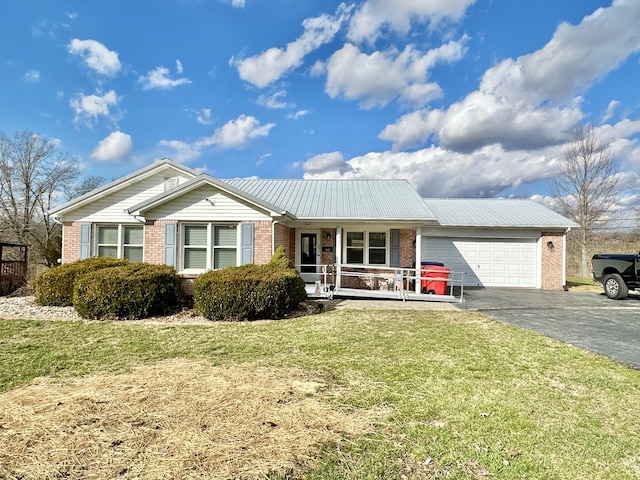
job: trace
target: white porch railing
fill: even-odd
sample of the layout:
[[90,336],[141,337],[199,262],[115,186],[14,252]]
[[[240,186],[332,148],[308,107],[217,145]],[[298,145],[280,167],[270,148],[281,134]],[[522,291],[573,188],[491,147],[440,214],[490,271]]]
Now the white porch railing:
[[[382,298],[406,300],[462,302],[464,291],[464,272],[457,272],[444,269],[424,267],[420,269],[342,264],[320,264],[316,265],[296,265],[296,269],[300,271],[306,283],[314,286],[307,292],[313,295],[329,298],[336,296],[351,296],[371,298]],[[308,272],[313,268],[316,272]]]

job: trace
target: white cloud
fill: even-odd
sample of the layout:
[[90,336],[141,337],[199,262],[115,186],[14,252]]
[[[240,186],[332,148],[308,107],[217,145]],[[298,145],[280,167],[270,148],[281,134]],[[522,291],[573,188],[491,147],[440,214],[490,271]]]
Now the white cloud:
[[414,152],[374,152],[345,161],[340,161],[341,155],[338,151],[328,154],[328,159],[321,155],[314,157],[303,165],[304,178],[362,179],[375,178],[389,178],[408,179],[424,197],[489,197],[494,196],[506,189],[550,178],[556,172],[560,151],[559,147],[535,152],[507,152],[497,145],[491,145],[470,154],[455,153],[436,146]]
[[176,153],[170,157],[181,162],[187,162],[200,157],[204,148],[214,146],[225,150],[232,149],[241,150],[247,148],[252,141],[262,137],[268,136],[270,131],[276,124],[270,123],[261,125],[259,120],[252,116],[240,115],[237,119],[231,120],[221,127],[215,130],[211,136],[201,138],[194,142],[190,143],[174,140],[160,140],[159,146],[172,148]]
[[325,44],[333,40],[336,34],[349,17],[352,7],[348,7],[341,2],[334,16],[324,14],[317,17],[307,19],[303,21],[304,33],[296,40],[288,44],[285,49],[277,48],[271,48],[258,55],[241,60],[231,59],[230,63],[236,66],[242,79],[256,86],[262,88],[276,81],[301,65],[305,56]]
[[287,115],[287,118],[290,119],[297,120],[311,113],[309,110],[300,110],[293,113]]
[[[551,179],[558,173],[564,152],[565,143],[534,149],[508,150],[496,143],[483,146],[471,152],[457,152],[435,145],[412,152],[399,152],[395,151],[373,152],[346,160],[339,151],[315,156],[302,165],[305,178],[356,179],[379,178],[389,178],[408,179],[424,197],[491,197],[520,186],[537,183]],[[618,158],[622,171],[631,173],[621,174],[619,187],[620,191],[637,189],[639,181],[637,173],[640,168],[640,120],[634,121],[625,119],[615,124],[596,127],[600,140],[609,145],[613,154]],[[429,122],[429,111],[422,121]]]
[[305,173],[305,178],[314,178],[316,175],[325,178],[335,175],[343,176],[344,174],[353,170],[349,163],[345,162],[343,155],[340,152],[336,151],[330,153],[320,154],[313,157],[306,161],[302,166]]
[[32,69],[28,71],[25,75],[25,80],[29,83],[39,83],[40,81],[40,72],[37,70]]
[[400,35],[404,35],[410,30],[412,22],[429,23],[434,26],[443,20],[458,20],[463,16],[466,9],[476,1],[474,0],[431,0],[427,1],[405,0],[366,0],[354,14],[349,26],[348,38],[355,43],[366,42],[372,43],[381,35],[384,27]]
[[231,3],[232,7],[237,8],[244,8],[245,6],[245,0],[231,0]]
[[82,122],[88,126],[94,125],[98,120],[100,116],[114,120],[113,116],[111,112],[111,108],[117,106],[120,100],[115,91],[111,90],[102,95],[97,94],[91,95],[78,94],[75,98],[70,100],[70,106],[74,109],[75,115],[74,123]]
[[180,60],[176,60],[176,71],[178,74],[182,74],[184,70],[182,62]]
[[198,143],[203,146],[216,145],[223,149],[245,149],[251,141],[261,137],[266,137],[275,124],[271,123],[263,125],[253,116],[240,115],[236,120],[232,120],[216,130],[212,136],[202,139]]
[[211,109],[207,108],[204,108],[197,112],[196,117],[197,122],[204,125],[211,125],[213,122],[211,114]]
[[272,109],[276,109],[295,108],[295,103],[283,101],[287,94],[287,92],[283,90],[280,90],[270,95],[260,95],[257,101],[258,105],[264,106]]
[[91,157],[99,161],[118,162],[126,160],[129,156],[133,147],[131,136],[119,131],[115,131],[101,141],[91,154]]
[[76,38],[69,43],[68,48],[69,53],[82,57],[88,67],[99,74],[112,77],[118,74],[121,69],[121,64],[117,52],[112,51],[107,48],[101,43],[94,40],[80,40]]
[[159,66],[149,72],[145,75],[139,77],[139,82],[144,90],[158,89],[165,90],[171,90],[180,85],[190,84],[192,82],[187,78],[170,79],[169,75],[169,71],[166,67]]
[[504,60],[485,72],[478,90],[445,109],[403,117],[395,124],[386,127],[379,136],[394,143],[394,150],[412,146],[431,138],[445,148],[462,152],[469,152],[498,142],[506,150],[538,148],[563,142],[575,125],[583,119],[580,92],[615,68],[631,54],[640,51],[640,30],[634,27],[640,20],[640,3],[616,0],[611,7],[599,9],[576,26],[563,24],[558,27],[551,41],[538,51],[518,58]]
[[612,100],[609,104],[606,112],[602,119],[602,122],[606,122],[614,116],[616,108],[620,105],[620,102],[616,100]]
[[331,98],[342,97],[346,99],[359,101],[362,108],[368,108],[385,105],[397,98],[403,104],[421,107],[442,95],[439,84],[428,81],[429,69],[438,63],[458,61],[465,53],[464,45],[469,38],[465,36],[459,41],[452,41],[424,54],[408,44],[402,52],[394,50],[383,52],[377,51],[371,54],[365,54],[356,46],[348,44],[332,55],[327,64],[327,80],[325,90]]
[[[201,155],[201,151],[198,145],[175,140],[161,140],[158,146],[171,148],[174,152],[170,157],[174,160],[181,163],[187,163],[200,157]],[[167,158],[167,155],[163,156]]]

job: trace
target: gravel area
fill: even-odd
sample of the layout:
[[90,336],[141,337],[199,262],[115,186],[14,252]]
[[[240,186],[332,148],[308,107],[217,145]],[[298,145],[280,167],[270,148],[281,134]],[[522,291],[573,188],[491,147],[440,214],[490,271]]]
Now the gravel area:
[[[0,319],[25,319],[48,320],[68,320],[88,321],[79,316],[72,307],[57,307],[41,306],[36,304],[33,296],[25,296],[23,297],[0,297]],[[197,315],[191,310],[185,310],[176,314],[162,317],[154,317],[142,320],[135,320],[136,323],[157,324],[205,324],[210,325],[213,323],[203,317]]]
[[82,318],[74,311],[73,307],[44,307],[35,303],[33,295],[24,297],[0,297],[0,318],[7,319],[23,318],[38,319],[78,320]]
[[[79,316],[72,307],[50,307],[37,305],[33,296],[20,296],[16,297],[0,297],[0,319],[68,320],[86,321]],[[338,309],[395,310],[456,309],[457,307],[447,303],[433,302],[406,302],[383,300],[326,300],[322,299],[323,311]],[[211,325],[216,323],[196,314],[194,310],[186,309],[175,314],[161,317],[153,317],[141,320],[132,320],[138,324],[154,324]],[[293,312],[290,317],[318,313],[316,302],[309,300],[307,310]]]
[[[79,316],[72,307],[47,307],[36,304],[34,296],[21,296],[17,297],[0,297],[0,319],[24,319],[69,321],[73,320],[91,322],[95,320],[86,320]],[[196,314],[193,309],[186,309],[175,314],[158,317],[152,317],[140,320],[128,320],[137,324],[157,325],[161,324],[194,325],[215,325],[221,322],[214,322]],[[293,311],[289,318],[302,315],[318,313],[315,302],[309,302],[308,310]],[[331,301],[322,301],[326,309],[333,309],[339,302],[335,300]],[[263,322],[269,322],[275,320],[257,320],[250,323]]]

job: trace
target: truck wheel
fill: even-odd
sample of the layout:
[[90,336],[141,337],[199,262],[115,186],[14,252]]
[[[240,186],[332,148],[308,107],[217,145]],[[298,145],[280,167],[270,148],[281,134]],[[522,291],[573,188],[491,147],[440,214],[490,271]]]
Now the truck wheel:
[[609,274],[605,276],[603,284],[605,293],[607,297],[617,300],[625,298],[628,296],[628,289],[622,278],[619,274]]

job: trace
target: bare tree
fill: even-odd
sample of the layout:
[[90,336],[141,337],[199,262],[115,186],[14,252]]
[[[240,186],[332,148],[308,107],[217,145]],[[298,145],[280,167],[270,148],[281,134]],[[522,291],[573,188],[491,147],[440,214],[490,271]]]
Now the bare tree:
[[2,225],[0,232],[6,237],[14,241],[31,245],[48,265],[54,264],[59,255],[60,227],[49,217],[48,212],[64,191],[78,177],[78,165],[56,150],[56,143],[31,132],[20,132],[11,139],[0,133],[0,218]]
[[91,191],[99,187],[105,183],[104,177],[94,175],[90,175],[81,179],[78,183],[66,186],[64,194],[66,201],[71,200]]
[[617,160],[606,143],[601,142],[593,125],[581,126],[574,130],[572,139],[565,149],[559,173],[552,181],[548,190],[558,203],[561,213],[576,222],[579,226],[578,242],[580,247],[581,259],[580,273],[582,277],[589,277],[589,260],[587,252],[594,232],[612,217],[612,209],[617,199],[616,191],[618,167]]

